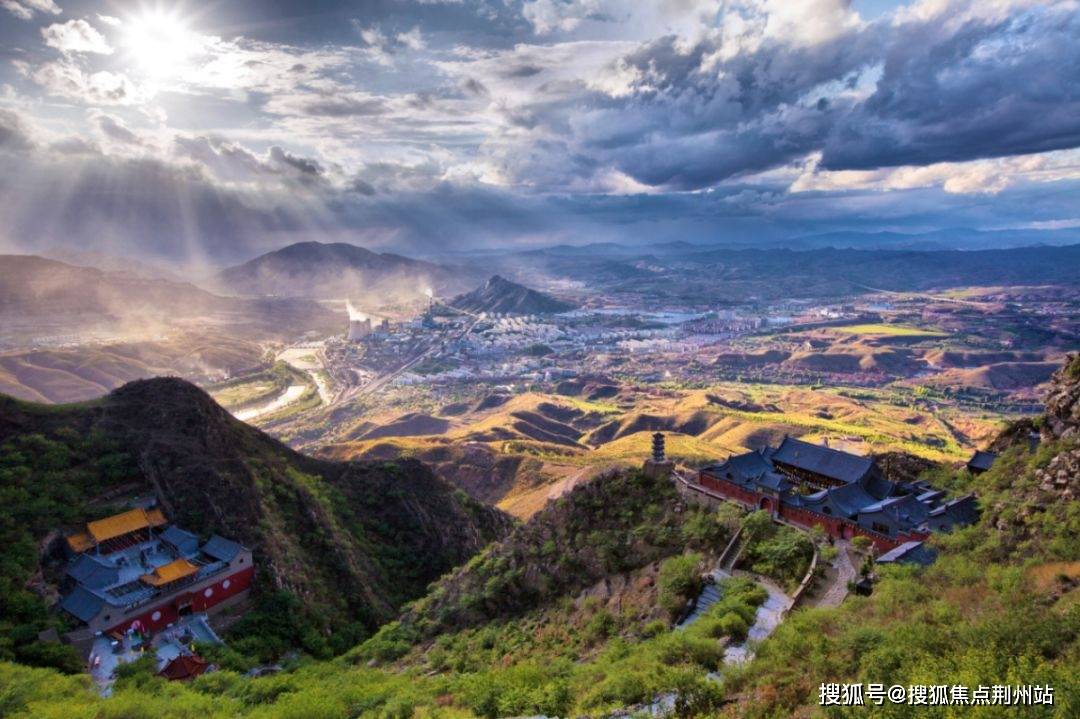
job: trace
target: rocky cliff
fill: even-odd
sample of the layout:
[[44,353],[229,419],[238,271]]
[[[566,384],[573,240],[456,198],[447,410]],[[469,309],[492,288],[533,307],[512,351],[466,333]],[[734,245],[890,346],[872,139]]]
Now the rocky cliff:
[[1048,554],[1061,557],[1073,557],[1080,542],[1080,516],[1076,511],[1076,501],[1080,496],[1080,355],[1074,355],[1051,379],[1044,415],[1034,420],[1023,420],[1006,429],[992,447],[1000,453],[992,469],[982,477],[975,489],[983,499],[986,520],[996,531],[995,539],[1002,553]]

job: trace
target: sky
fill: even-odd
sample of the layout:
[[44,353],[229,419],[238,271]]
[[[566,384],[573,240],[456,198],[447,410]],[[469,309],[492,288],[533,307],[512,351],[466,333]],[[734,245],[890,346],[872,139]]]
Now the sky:
[[674,240],[752,243],[836,231],[924,232],[952,228],[1037,230],[1080,227],[1080,3],[1076,0],[579,0],[272,0],[162,1],[0,0],[0,251],[38,252],[55,246],[195,264],[232,262],[299,240],[343,241],[415,255],[463,250],[609,241],[643,244]]

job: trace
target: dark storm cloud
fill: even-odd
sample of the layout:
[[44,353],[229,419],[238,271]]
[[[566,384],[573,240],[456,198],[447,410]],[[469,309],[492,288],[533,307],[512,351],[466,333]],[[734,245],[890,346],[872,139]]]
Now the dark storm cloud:
[[307,184],[323,182],[325,171],[322,165],[314,159],[297,155],[279,146],[272,146],[265,155],[260,156],[243,146],[218,136],[179,136],[174,139],[173,150],[177,157],[193,160],[208,171],[208,176],[227,182],[237,182],[258,181],[262,178],[292,179]]
[[348,186],[349,191],[362,195],[371,196],[376,194],[375,188],[368,182],[358,177],[350,179]]
[[[950,197],[928,189],[905,194],[903,203],[892,202],[882,193],[809,193],[791,200],[782,184],[733,185],[708,192],[648,195],[523,195],[504,189],[430,181],[439,168],[375,163],[336,190],[324,183],[288,185],[288,177],[272,172],[279,165],[298,176],[317,172],[315,164],[283,150],[260,155],[219,138],[195,137],[176,141],[176,163],[150,158],[111,158],[87,146],[74,156],[36,145],[15,154],[0,179],[0,221],[9,242],[24,252],[68,242],[82,244],[92,235],[101,251],[169,259],[232,262],[295,240],[341,235],[354,242],[415,254],[514,242],[545,244],[572,241],[764,241],[844,227],[893,228],[934,226],[945,215],[958,225],[997,226],[1057,216],[1060,203],[1039,188],[1021,187],[992,198]],[[278,183],[250,192],[241,184],[217,181],[226,166],[232,174],[274,179]],[[67,189],[62,201],[42,188]],[[1076,181],[1059,189],[1076,196]],[[550,154],[560,149],[546,145],[539,150]]]
[[485,84],[474,78],[467,78],[461,82],[462,89],[468,93],[480,97],[487,97],[490,93]]
[[217,136],[179,136],[174,139],[174,152],[178,156],[192,159],[207,168],[216,176],[226,181],[245,180],[258,175],[272,172],[267,164],[248,149]]
[[503,73],[504,76],[510,78],[525,78],[534,76],[543,72],[543,68],[539,66],[530,64],[525,64],[507,68]]
[[839,118],[825,145],[822,166],[832,169],[862,168],[953,161],[1042,152],[1080,146],[1080,14],[1035,10],[990,26],[970,23],[951,35],[929,25],[911,29],[890,46],[876,91],[863,103]]
[[[526,103],[503,110],[510,124],[560,135],[569,152],[591,156],[599,167],[615,167],[643,184],[679,190],[709,187],[739,175],[777,168],[821,152],[823,170],[860,169],[972,160],[1080,147],[1080,14],[1053,8],[1036,8],[1001,21],[943,22],[941,18],[899,23],[884,21],[849,28],[821,42],[799,43],[786,38],[766,38],[755,48],[731,54],[720,39],[709,37],[691,45],[675,35],[652,41],[618,59],[609,70],[633,77],[626,92],[614,97],[582,88],[559,101]],[[522,163],[514,175],[527,178],[536,168],[527,153],[511,153]]]

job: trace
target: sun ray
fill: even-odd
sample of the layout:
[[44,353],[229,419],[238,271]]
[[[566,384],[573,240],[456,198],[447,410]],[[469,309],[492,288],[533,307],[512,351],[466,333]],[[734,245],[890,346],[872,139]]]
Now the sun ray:
[[124,21],[123,46],[131,61],[130,65],[151,80],[162,80],[181,75],[202,46],[202,37],[191,29],[189,19],[183,16],[176,8],[170,9],[156,7],[144,9]]

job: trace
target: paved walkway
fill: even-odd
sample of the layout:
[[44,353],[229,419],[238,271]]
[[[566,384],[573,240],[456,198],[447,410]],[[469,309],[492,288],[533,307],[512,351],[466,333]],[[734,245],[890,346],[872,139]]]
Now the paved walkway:
[[849,592],[848,583],[857,579],[857,570],[852,561],[848,543],[844,542],[837,542],[836,546],[838,550],[837,556],[825,574],[826,584],[823,591],[815,592],[815,596],[810,599],[811,606],[826,607],[836,607],[845,599]]

